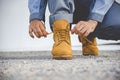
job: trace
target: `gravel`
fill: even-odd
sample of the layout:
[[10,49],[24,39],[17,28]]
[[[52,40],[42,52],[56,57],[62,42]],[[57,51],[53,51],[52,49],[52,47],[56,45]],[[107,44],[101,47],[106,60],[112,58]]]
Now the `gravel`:
[[117,51],[100,51],[98,57],[90,56],[83,56],[81,52],[82,51],[73,51],[73,59],[71,60],[56,60],[52,59],[52,57],[50,51],[46,51],[30,52],[0,52],[0,80],[120,80],[120,52],[119,50]]

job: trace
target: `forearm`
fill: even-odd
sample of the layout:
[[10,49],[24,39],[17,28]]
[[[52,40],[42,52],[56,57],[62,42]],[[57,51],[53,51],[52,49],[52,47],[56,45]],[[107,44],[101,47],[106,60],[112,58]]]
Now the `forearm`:
[[28,6],[30,13],[30,22],[33,20],[41,20],[45,21],[45,13],[47,2],[47,0],[29,0],[28,5]]
[[105,15],[111,7],[114,2],[114,0],[95,0],[94,5],[91,9],[91,11],[89,17],[90,20],[95,20],[99,22],[102,22],[104,18]]

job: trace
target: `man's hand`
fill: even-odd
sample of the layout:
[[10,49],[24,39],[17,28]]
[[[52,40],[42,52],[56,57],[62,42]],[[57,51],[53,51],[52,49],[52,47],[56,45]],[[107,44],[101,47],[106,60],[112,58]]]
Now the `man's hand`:
[[43,23],[41,21],[37,20],[32,20],[34,21],[31,21],[29,28],[29,34],[33,39],[34,37],[33,32],[35,35],[35,36],[39,38],[45,36],[43,37],[47,37],[48,33],[45,29],[45,27]]
[[74,33],[84,37],[87,37],[90,33],[94,31],[98,23],[99,22],[92,20],[88,20],[90,21],[81,21],[77,23],[75,27],[71,30],[72,34],[74,34]]

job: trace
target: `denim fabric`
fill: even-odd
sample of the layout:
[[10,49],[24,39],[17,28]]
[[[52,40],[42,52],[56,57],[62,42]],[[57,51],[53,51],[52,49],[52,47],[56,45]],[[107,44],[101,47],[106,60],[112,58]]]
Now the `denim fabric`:
[[28,3],[28,5],[30,13],[30,21],[34,20],[38,19],[36,20],[41,20],[45,21],[45,13],[47,2],[47,0],[29,0]]
[[88,36],[90,39],[94,37],[98,37],[99,39],[112,40],[120,40],[120,4],[119,4],[115,2],[106,14],[103,20],[103,22],[98,25],[96,29],[93,33],[90,33],[92,34]]
[[[65,19],[69,21],[70,23],[72,22],[73,14],[74,10],[76,8],[75,12],[74,14],[77,16],[74,16],[74,20],[76,20],[76,22],[80,20],[83,20],[92,19],[100,22],[100,24],[93,33],[91,33],[88,37],[90,38],[97,37],[101,39],[114,40],[120,40],[120,14],[119,16],[120,10],[120,4],[114,0],[30,0],[29,1],[30,19],[30,21],[36,19],[40,20],[44,20],[45,18],[45,12],[47,1],[48,3],[49,9],[51,14],[50,17],[50,22],[51,26],[54,21],[60,19]],[[74,1],[75,1],[75,7],[74,9]]]
[[76,23],[81,20],[86,20],[90,19],[95,20],[99,22],[102,22],[105,15],[108,11],[112,5],[115,1],[113,0],[74,0],[75,4],[74,20],[74,23]]
[[88,20],[88,17],[90,13],[90,9],[93,3],[93,0],[74,0],[75,8],[75,10],[73,20],[74,22],[73,23],[75,24],[82,20],[86,20],[84,21]]
[[50,13],[50,24],[52,27],[52,25],[55,20],[64,19],[68,21],[70,23],[74,22],[73,21],[73,18],[74,8],[75,10],[74,5],[74,0],[29,0],[29,7],[28,5],[30,12],[30,21],[35,20],[36,19],[45,21],[45,12],[47,2],[48,4],[48,5]]
[[50,25],[52,25],[55,20],[65,19],[66,20],[70,23],[74,22],[73,21],[73,18],[74,8],[75,10],[74,5],[74,0],[48,0],[48,5],[50,13]]
[[[51,13],[50,20],[51,25],[52,23],[55,19],[59,19],[60,17],[60,19],[64,18],[68,18],[66,19],[71,23],[73,20],[72,21],[73,17],[74,8],[74,4],[73,0],[29,0],[28,6],[29,4],[28,8],[29,6],[30,16],[30,21],[34,20],[36,19],[45,21],[45,12],[47,1],[49,5],[49,9]],[[79,7],[81,7],[81,5],[84,5],[88,7],[90,6],[92,0],[74,0],[79,2],[76,3],[79,3]],[[62,15],[58,15],[58,13],[60,14]],[[62,14],[63,12],[64,14],[64,15]]]
[[[53,20],[61,19],[62,19],[62,18],[67,20],[71,23],[73,20],[72,21],[73,14],[75,7],[74,9],[74,1],[75,1],[75,5],[79,5],[76,8],[77,9],[82,8],[81,13],[82,12],[84,12],[84,9],[83,8],[86,8],[87,9],[91,7],[90,11],[89,12],[89,18],[87,15],[87,18],[92,19],[97,21],[102,22],[103,19],[105,15],[110,8],[114,2],[115,0],[29,0],[29,4],[30,16],[30,21],[36,19],[44,20],[45,15],[46,3],[48,2],[49,9],[51,14],[50,18],[50,22],[51,24],[55,21]],[[77,16],[79,15],[75,14],[78,15],[74,17],[77,19],[78,18]]]
[[102,22],[104,18],[105,15],[111,7],[112,5],[115,1],[116,0],[92,0],[94,1],[93,4],[94,4],[91,9],[90,12],[89,19],[91,19],[95,20],[99,22]]

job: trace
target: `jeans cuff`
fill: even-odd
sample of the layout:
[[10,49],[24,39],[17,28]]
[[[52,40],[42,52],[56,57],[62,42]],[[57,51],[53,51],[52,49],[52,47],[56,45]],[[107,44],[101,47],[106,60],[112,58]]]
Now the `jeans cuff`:
[[54,22],[54,21],[59,20],[66,20],[70,23],[73,23],[73,14],[57,14],[53,15],[50,15],[49,19],[51,28],[52,26]]

